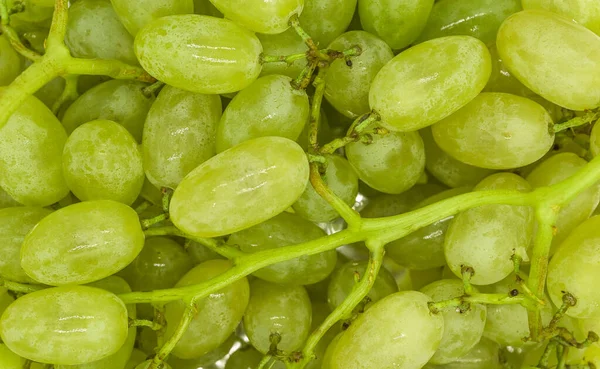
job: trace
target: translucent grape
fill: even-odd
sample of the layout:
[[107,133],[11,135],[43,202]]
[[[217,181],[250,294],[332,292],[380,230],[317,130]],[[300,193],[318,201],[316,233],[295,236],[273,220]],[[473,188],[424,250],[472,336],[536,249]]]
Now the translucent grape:
[[[199,15],[176,15],[160,18],[147,25],[136,35],[134,47],[135,52],[143,68],[156,78],[172,86],[196,93],[215,94],[235,92],[247,87],[258,77],[261,68],[260,59],[262,48],[260,42],[252,32],[229,20]],[[250,8],[246,5],[239,8],[246,11]],[[177,52],[177,57],[173,58],[173,52]]]
[[543,9],[563,16],[567,18],[572,19],[588,28],[600,36],[600,5],[594,0],[577,0],[573,1],[565,0],[522,0],[523,8],[527,10],[532,9]]
[[502,92],[530,98],[537,95],[529,89],[511,74],[498,53],[497,46],[494,44],[488,47],[492,58],[492,72],[484,91],[489,92]]
[[139,1],[117,0],[111,0],[112,5],[120,20],[131,35],[135,36],[142,27],[153,20],[167,15],[184,14],[190,14],[194,12],[194,4],[193,0],[170,0],[166,1],[148,0]]
[[304,0],[280,0],[276,1],[264,0],[210,0],[214,6],[228,18],[245,27],[255,32],[270,34],[275,34],[283,32],[289,28],[289,23],[292,16],[301,14],[304,4]]
[[444,365],[435,366],[431,365],[427,365],[422,369],[501,369],[506,367],[500,357],[501,353],[500,354],[501,347],[495,342],[485,338],[482,338],[468,353],[455,361]]
[[344,332],[339,332],[330,343],[327,348],[323,357],[321,369],[331,369],[332,367],[332,358],[338,343],[343,335]]
[[358,10],[360,17],[360,21],[364,30],[380,37],[394,50],[400,50],[411,44],[417,38],[424,28],[426,24],[433,6],[435,0],[358,0]]
[[147,355],[142,351],[138,349],[134,348],[130,357],[127,363],[124,368],[125,369],[134,369],[136,366],[145,361]]
[[485,87],[491,72],[491,58],[488,50],[483,42],[468,36],[449,36],[425,42],[402,52],[384,66],[373,80],[369,94],[369,106],[378,112],[382,119],[381,124],[392,130],[413,131],[430,125],[448,116],[473,99]]
[[531,100],[515,95],[500,93],[481,93],[469,103],[450,116],[433,125],[432,129],[433,137],[440,148],[458,160],[471,165],[492,169],[507,169],[521,167],[532,163],[536,161],[549,151],[554,141],[554,135],[551,130],[553,125],[552,119],[544,107]]
[[24,367],[26,359],[23,358],[13,352],[4,344],[0,344],[0,361],[2,369],[21,369]]
[[[289,55],[301,53],[305,53],[308,49],[304,42],[292,28],[280,34],[256,34],[262,45],[264,55],[278,56],[283,55]],[[302,70],[308,63],[305,58],[293,61],[290,65],[284,62],[265,63],[262,67],[261,76],[274,74],[285,75],[294,78],[298,77]]]
[[238,350],[230,356],[225,365],[225,369],[253,369],[257,368],[264,355],[260,353],[250,346],[248,346]]
[[21,72],[21,60],[18,54],[12,47],[7,36],[5,35],[0,35],[0,86],[4,86],[10,84]]
[[157,187],[164,187],[175,188],[188,173],[215,154],[215,136],[218,123],[221,116],[222,108],[219,96],[192,93],[169,86],[164,86],[148,113],[144,127],[143,144],[144,164],[147,177]]
[[171,367],[178,369],[195,369],[209,367],[213,367],[217,361],[222,360],[232,349],[236,344],[238,340],[237,335],[233,332],[226,341],[216,348],[208,353],[197,358],[191,359],[181,359],[173,355],[168,358],[168,362]]
[[563,107],[574,110],[592,109],[600,106],[600,91],[597,87],[600,82],[600,37],[584,27],[573,22],[569,19],[542,10],[528,10],[514,14],[503,23],[498,32],[497,43],[498,51],[504,63],[515,77],[533,91],[548,100]]
[[187,175],[174,192],[170,206],[171,219],[178,228],[190,234],[200,237],[213,237],[232,233],[260,223],[283,211],[293,204],[304,191],[308,181],[308,162],[303,150],[295,142],[279,137],[262,137],[247,141],[208,160]]
[[221,152],[242,142],[254,138],[268,136],[275,136],[284,137],[295,141],[303,130],[309,116],[310,109],[308,97],[305,91],[292,86],[292,79],[286,76],[270,75],[258,79],[235,96],[224,111],[217,129],[216,142],[217,152]]
[[299,21],[302,27],[321,48],[326,47],[338,36],[342,34],[348,27],[356,9],[357,0],[304,0],[304,7],[300,16]]
[[23,357],[34,361],[64,365],[75,365],[88,363],[116,353],[126,340],[128,332],[127,310],[122,301],[112,293],[100,289],[83,286],[65,286],[63,287],[51,288],[25,295],[9,306],[0,319],[0,332],[3,342],[13,351]]
[[394,195],[382,194],[375,197],[370,197],[366,207],[361,212],[361,216],[367,218],[374,218],[391,216],[400,214],[411,210],[419,203],[427,198],[444,190],[444,187],[434,184],[417,184],[405,192],[398,195]]
[[413,290],[419,290],[423,287],[434,282],[444,279],[443,276],[443,267],[435,267],[437,268],[424,269],[422,270],[412,269],[408,271],[409,276],[411,284]]
[[28,275],[38,282],[50,285],[83,284],[98,280],[113,274],[122,269],[135,259],[143,247],[144,235],[136,212],[129,207],[117,202],[105,200],[78,203],[61,209],[44,218],[25,238],[21,251],[21,265]]

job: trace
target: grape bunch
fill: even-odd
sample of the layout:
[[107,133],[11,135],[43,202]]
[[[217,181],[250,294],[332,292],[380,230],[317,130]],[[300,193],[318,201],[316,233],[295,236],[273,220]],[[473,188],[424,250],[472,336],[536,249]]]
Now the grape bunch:
[[600,155],[600,2],[596,0],[62,0],[0,0],[0,369],[600,369]]

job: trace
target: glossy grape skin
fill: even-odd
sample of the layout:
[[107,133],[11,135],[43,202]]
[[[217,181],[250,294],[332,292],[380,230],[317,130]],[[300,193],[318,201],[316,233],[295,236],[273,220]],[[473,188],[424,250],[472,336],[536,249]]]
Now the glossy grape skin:
[[117,202],[106,200],[81,202],[58,210],[46,217],[26,236],[21,249],[21,265],[28,275],[36,281],[50,285],[83,284],[98,280],[113,274],[122,269],[135,259],[143,247],[144,235],[136,212],[129,207]]
[[115,59],[134,65],[138,64],[133,48],[133,38],[120,21],[110,2],[103,0],[79,0],[70,7],[66,30],[65,42],[73,57],[88,58]]
[[215,136],[218,123],[221,117],[222,107],[220,98],[216,95],[197,94],[169,86],[165,86],[150,109],[146,118],[143,134],[143,146],[144,164],[147,177],[157,188],[164,187],[175,188],[188,173],[215,154]]
[[266,0],[210,0],[213,5],[228,18],[244,27],[256,32],[267,34],[277,34],[285,31],[290,27],[289,22],[293,15],[300,15],[304,5],[304,0],[280,0],[276,1]]
[[[463,266],[468,266],[474,269],[474,274],[471,278],[471,283],[478,285],[486,285],[498,282],[508,276],[514,270],[511,255],[515,254],[528,261],[527,250],[530,244],[534,225],[533,208],[507,205],[484,205],[467,210],[455,216],[447,229],[444,245],[444,251],[448,265],[456,276],[462,276],[461,270]],[[523,192],[531,191],[531,187],[523,178],[511,173],[499,173],[487,177],[475,187],[475,191],[500,190],[515,190]]]
[[135,36],[142,27],[153,20],[167,15],[184,14],[190,14],[194,12],[194,4],[193,0],[145,0],[141,1],[115,0],[110,1],[118,17],[130,34]]
[[310,330],[312,313],[310,299],[304,287],[280,285],[257,279],[250,283],[251,296],[243,321],[245,330],[252,345],[260,352],[264,354],[270,349],[270,334],[278,333],[282,338],[277,348],[289,354],[294,350],[299,349],[308,336]]
[[137,142],[141,142],[143,128],[147,113],[154,101],[154,97],[145,97],[141,90],[147,85],[141,82],[118,80],[110,80],[92,88],[75,100],[65,112],[62,122],[68,134],[72,133],[78,126],[90,121],[100,119],[110,120],[122,124],[133,136]]
[[[281,55],[289,55],[293,54],[304,53],[308,50],[306,45],[303,41],[293,29],[288,29],[287,31],[277,34],[256,34],[262,45],[264,55],[270,55],[274,56]],[[302,70],[308,63],[305,59],[294,60],[289,66],[286,62],[269,63],[265,63],[262,67],[260,75],[262,76],[274,74],[285,75],[294,78],[298,77]]]
[[[261,67],[259,59],[262,49],[260,42],[252,32],[229,20],[194,14],[167,16],[156,20],[145,26],[136,36],[134,46],[135,52],[143,68],[153,76],[169,85],[196,93],[219,94],[239,91],[251,84],[259,75]],[[173,57],[172,52],[176,52],[177,57]],[[246,5],[242,9],[247,10]]]
[[4,86],[8,85],[20,74],[21,70],[21,60],[18,54],[12,47],[7,36],[5,35],[0,35],[0,86]]
[[[594,185],[585,190],[579,194],[568,203],[562,206],[555,224],[556,228],[556,233],[553,238],[550,253],[551,256],[563,240],[580,224],[590,217],[600,201],[600,186]],[[557,154],[540,163],[526,178],[533,188],[548,186],[562,181],[572,176],[587,164],[585,160],[570,152],[566,152]]]
[[560,106],[573,110],[593,109],[600,106],[600,91],[597,87],[600,82],[600,37],[581,25],[576,24],[569,19],[541,10],[528,10],[514,14],[503,23],[498,33],[497,42],[498,51],[503,61],[513,75],[526,86],[544,98]]
[[[350,206],[354,205],[355,200],[358,192],[358,177],[354,170],[347,160],[340,156],[336,155],[326,155],[327,165],[323,180],[330,190]],[[292,206],[296,213],[306,219],[316,223],[332,221],[340,216],[334,208],[315,191],[312,185],[308,184],[305,190],[298,200]]]
[[386,193],[393,194],[402,193],[415,185],[424,171],[425,157],[423,141],[417,132],[391,132],[384,135],[373,135],[373,141],[370,145],[359,142],[350,143],[346,147],[346,155],[350,163],[356,171],[360,179],[376,190]]
[[[333,310],[342,303],[347,296],[351,293],[356,283],[357,274],[361,278],[364,276],[367,268],[367,261],[350,261],[343,265],[333,273],[328,288],[328,301],[329,307]],[[398,291],[398,287],[391,273],[384,268],[381,268],[374,283],[367,296],[373,304],[387,296],[392,294]]]
[[500,93],[482,93],[456,112],[432,126],[433,137],[442,150],[459,160],[470,165],[492,169],[510,169],[527,165],[536,161],[549,151],[554,141],[554,134],[550,132],[553,125],[552,119],[544,107],[531,100],[515,95]]
[[427,296],[417,291],[407,291],[393,294],[381,300],[357,318],[341,337],[336,345],[331,358],[330,369],[360,369],[371,368],[390,369],[394,368],[403,369],[420,369],[431,358],[439,346],[444,329],[444,320],[441,315],[431,314],[427,304],[432,300]]
[[521,10],[521,0],[445,0],[438,2],[434,5],[426,25],[418,38],[417,42],[421,42],[440,37],[455,35],[468,35],[479,39],[486,44],[491,44],[495,42],[498,29],[503,21],[512,14]]
[[400,53],[383,67],[372,82],[369,97],[369,106],[381,115],[381,124],[388,129],[396,131],[414,131],[430,125],[450,115],[470,101],[485,87],[491,72],[491,58],[487,47],[480,41],[469,36],[449,36],[424,42]]
[[[249,300],[249,286],[245,277],[196,302],[198,312],[194,317],[188,328],[173,350],[174,355],[183,359],[190,359],[200,357],[220,346],[233,332],[241,320]],[[182,287],[201,283],[223,273],[232,267],[232,262],[225,260],[211,260],[197,266],[184,275],[175,287]],[[165,317],[167,322],[166,338],[172,336],[182,317],[186,306],[183,301],[176,301],[166,305]]]
[[567,18],[572,19],[586,27],[600,36],[600,7],[595,0],[521,0],[523,8],[527,10],[532,9],[543,9],[563,16]]
[[39,291],[23,296],[16,301],[5,311],[0,320],[0,331],[3,342],[13,351],[19,355],[34,361],[64,365],[74,365],[83,364],[98,360],[117,352],[126,340],[128,332],[127,311],[122,301],[112,293],[96,288],[81,286],[63,286]]
[[[0,181],[0,185],[13,199],[22,204],[30,206],[46,206],[54,203],[65,197],[69,191],[63,177],[61,160],[63,147],[67,136],[61,124],[47,107],[35,97],[30,96],[25,99],[0,130]],[[0,99],[5,91],[0,88]]]
[[351,31],[343,34],[335,39],[327,48],[342,51],[358,46],[361,50],[361,55],[350,57],[353,66],[349,67],[344,59],[337,59],[332,62],[325,79],[325,96],[328,102],[338,111],[348,117],[355,118],[369,111],[369,91],[371,83],[381,68],[394,57],[392,50],[383,40],[365,31]]
[[290,77],[278,75],[269,75],[258,79],[249,86],[239,92],[232,100],[224,111],[219,123],[216,135],[216,144],[217,152],[221,152],[247,140],[259,137],[270,136],[284,137],[296,141],[303,130],[309,116],[310,109],[308,96],[304,90],[294,88]]
[[345,31],[350,23],[356,9],[357,0],[304,0],[304,7],[299,18],[300,25],[311,37],[320,48],[327,47],[334,39]]
[[530,98],[537,95],[523,84],[511,74],[498,53],[497,46],[494,44],[488,46],[492,60],[492,72],[484,91],[487,92],[502,92]]
[[394,50],[400,50],[411,44],[421,33],[426,24],[433,6],[435,0],[358,0],[358,11],[360,18],[361,25],[364,30],[380,37]]
[[260,223],[282,212],[294,203],[304,191],[308,181],[309,168],[305,153],[295,142],[279,137],[262,137],[247,141],[208,160],[187,175],[174,192],[170,205],[170,213],[173,223],[184,232],[200,237],[214,237],[232,233]]

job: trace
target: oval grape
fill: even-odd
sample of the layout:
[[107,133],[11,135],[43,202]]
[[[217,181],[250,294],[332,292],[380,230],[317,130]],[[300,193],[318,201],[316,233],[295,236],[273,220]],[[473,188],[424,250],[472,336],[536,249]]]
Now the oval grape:
[[293,15],[299,16],[303,10],[304,4],[304,0],[279,0],[275,1],[265,0],[210,0],[213,5],[229,19],[255,32],[266,34],[275,34],[283,32],[290,27],[289,23]]
[[153,20],[167,15],[186,14],[190,14],[194,12],[194,4],[193,0],[141,0],[136,1],[122,0],[111,0],[111,3],[120,20],[131,35],[135,36],[142,27]]

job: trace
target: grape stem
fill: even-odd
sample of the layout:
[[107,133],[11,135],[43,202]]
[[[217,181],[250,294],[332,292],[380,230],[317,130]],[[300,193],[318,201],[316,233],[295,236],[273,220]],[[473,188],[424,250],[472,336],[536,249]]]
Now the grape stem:
[[46,286],[31,284],[26,284],[12,281],[0,278],[0,287],[4,287],[9,290],[15,292],[22,293],[26,293],[24,294],[35,292],[47,288]]
[[313,154],[318,152],[319,148],[318,143],[318,133],[320,122],[320,112],[325,89],[325,77],[328,71],[328,65],[324,65],[319,71],[313,83],[315,90],[312,102],[308,133],[309,134],[308,141],[309,143],[308,148],[309,153]]
[[560,132],[570,128],[581,126],[587,124],[592,123],[600,118],[600,110],[590,110],[592,111],[587,111],[581,116],[573,118],[565,122],[561,123],[555,124],[552,129],[554,133]]
[[153,359],[151,364],[148,369],[156,369],[160,368],[162,363],[167,357],[175,347],[186,331],[197,312],[195,303],[196,299],[192,298],[187,305],[182,318],[173,334],[171,335],[160,349],[157,354]]
[[10,25],[10,20],[8,8],[7,4],[7,0],[0,0],[0,31],[7,36],[9,41],[11,45],[17,53],[30,60],[35,61],[41,59],[41,55],[34,51],[28,48],[21,42],[20,38],[15,30]]
[[65,85],[64,89],[59,97],[55,102],[52,107],[52,112],[56,115],[64,104],[75,100],[80,96],[77,89],[78,81],[78,75],[65,75],[63,77],[65,81]]
[[380,116],[375,111],[369,112],[371,113],[364,114],[356,119],[349,128],[347,134],[343,137],[335,139],[323,146],[318,152],[323,155],[327,154],[331,154],[350,143],[360,141],[364,136],[364,134],[386,134],[387,130],[381,127],[377,127],[371,131],[365,132],[366,129],[372,124],[380,120]]
[[258,364],[257,369],[262,369],[266,368],[266,365],[271,361],[272,357],[271,355],[265,355]]
[[147,229],[153,226],[154,225],[162,222],[169,219],[169,214],[167,213],[162,213],[152,218],[141,220],[141,224],[143,229]]
[[159,324],[152,321],[146,320],[130,319],[129,322],[129,327],[148,327],[155,331],[163,328],[163,326]]
[[516,296],[514,297],[507,294],[473,294],[471,295],[466,295],[447,300],[436,302],[429,302],[429,308],[432,313],[436,314],[450,308],[459,308],[459,310],[463,312],[469,310],[471,304],[483,304],[500,305],[519,304],[527,307],[530,309],[537,309],[537,302],[533,302],[524,296]]

